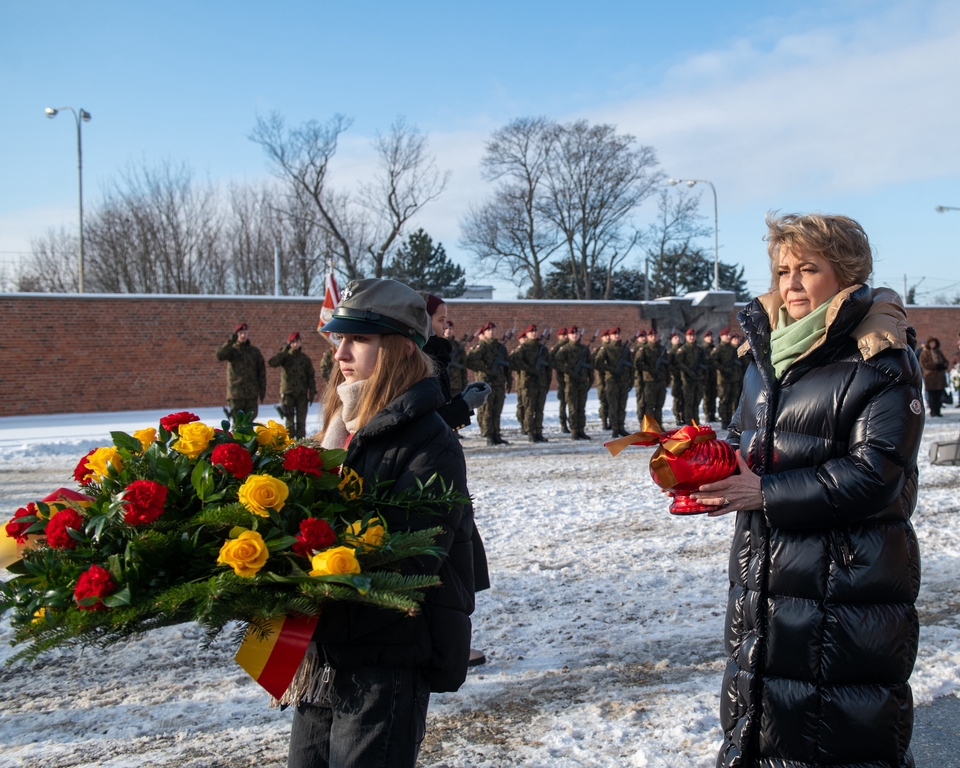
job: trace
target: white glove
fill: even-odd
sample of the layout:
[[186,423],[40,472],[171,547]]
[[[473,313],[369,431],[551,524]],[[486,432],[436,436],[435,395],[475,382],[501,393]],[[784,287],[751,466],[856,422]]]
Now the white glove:
[[492,391],[490,385],[485,382],[474,382],[467,385],[461,394],[463,400],[471,410],[475,410],[484,404]]

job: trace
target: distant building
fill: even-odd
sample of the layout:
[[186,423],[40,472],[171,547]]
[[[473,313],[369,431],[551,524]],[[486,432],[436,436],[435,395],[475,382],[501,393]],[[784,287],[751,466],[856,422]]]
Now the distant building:
[[493,300],[494,287],[487,285],[466,285],[463,294],[456,298],[467,300]]

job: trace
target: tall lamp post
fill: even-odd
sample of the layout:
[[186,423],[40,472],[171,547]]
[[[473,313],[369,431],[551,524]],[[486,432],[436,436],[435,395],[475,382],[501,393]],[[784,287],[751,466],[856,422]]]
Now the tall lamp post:
[[79,113],[69,106],[57,108],[45,108],[45,114],[49,119],[55,118],[59,111],[69,109],[75,118],[77,133],[78,177],[79,199],[79,235],[78,290],[80,294],[84,292],[84,248],[83,223],[82,151],[81,128],[82,122],[90,122],[91,114],[80,107]]
[[672,186],[683,183],[692,188],[697,183],[704,183],[709,185],[713,194],[714,208],[714,237],[715,253],[713,290],[719,290],[719,264],[718,231],[717,198],[715,187],[711,181],[699,179],[671,179],[666,182]]
[[960,211],[960,207],[943,206],[939,205],[935,207],[935,211],[939,213],[943,213],[947,211]]

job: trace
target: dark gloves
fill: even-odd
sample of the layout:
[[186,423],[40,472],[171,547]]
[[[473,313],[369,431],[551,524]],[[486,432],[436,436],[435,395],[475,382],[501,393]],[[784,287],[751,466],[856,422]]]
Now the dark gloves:
[[236,332],[231,335],[230,340],[231,343],[236,343],[238,340],[238,335]]
[[473,382],[466,387],[461,394],[462,399],[471,410],[475,410],[484,404],[492,391],[490,385],[485,382]]

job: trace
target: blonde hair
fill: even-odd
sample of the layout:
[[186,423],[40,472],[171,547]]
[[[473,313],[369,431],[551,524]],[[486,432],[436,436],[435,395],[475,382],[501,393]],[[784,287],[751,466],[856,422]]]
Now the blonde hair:
[[769,212],[766,217],[768,232],[765,236],[772,275],[772,288],[778,288],[778,272],[781,251],[808,251],[821,256],[833,267],[842,288],[867,282],[873,269],[872,252],[867,235],[859,223],[848,217],[840,215],[808,214],[788,214],[778,217],[775,212]]
[[[408,339],[401,334],[381,334],[381,341],[375,368],[364,389],[357,417],[358,429],[366,425],[374,415],[392,402],[415,383],[435,374],[432,360],[413,343],[413,353],[409,352]],[[336,388],[345,381],[339,365],[335,365],[324,398],[324,414],[323,427],[317,439],[322,440],[334,418],[341,410],[343,405]]]

